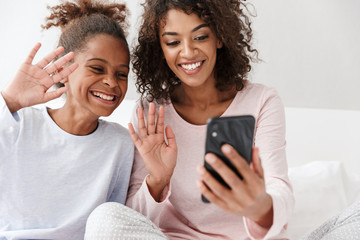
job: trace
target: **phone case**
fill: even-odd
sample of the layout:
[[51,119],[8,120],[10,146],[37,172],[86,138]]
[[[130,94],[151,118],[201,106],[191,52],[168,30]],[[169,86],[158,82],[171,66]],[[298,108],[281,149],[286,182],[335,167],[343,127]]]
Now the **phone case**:
[[[253,143],[255,124],[255,118],[250,115],[241,115],[243,116],[220,117],[212,118],[208,120],[207,124],[207,128],[205,148],[205,154],[210,152],[216,154],[231,169],[242,179],[242,177],[231,162],[224,155],[221,150],[221,146],[225,143],[229,144],[236,149],[241,156],[250,164],[251,160]],[[222,184],[228,188],[230,188],[215,170],[208,164],[204,160],[204,165],[207,170]],[[208,203],[209,201],[202,195],[202,200]]]

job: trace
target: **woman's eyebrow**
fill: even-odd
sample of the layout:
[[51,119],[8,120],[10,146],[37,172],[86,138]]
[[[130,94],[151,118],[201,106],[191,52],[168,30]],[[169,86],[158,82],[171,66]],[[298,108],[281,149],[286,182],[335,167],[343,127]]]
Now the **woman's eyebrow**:
[[[205,24],[202,24],[198,26],[191,30],[191,32],[194,32],[204,27],[208,27],[208,24],[204,23]],[[160,36],[169,35],[178,35],[178,33],[176,32],[165,32]]]
[[208,24],[204,23],[205,24],[202,24],[196,27],[191,31],[194,32],[204,27],[208,27]]

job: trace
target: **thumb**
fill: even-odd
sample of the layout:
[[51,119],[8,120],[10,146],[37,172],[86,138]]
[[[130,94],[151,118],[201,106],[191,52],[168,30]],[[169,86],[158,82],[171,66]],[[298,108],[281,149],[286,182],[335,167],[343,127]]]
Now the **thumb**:
[[174,149],[177,150],[177,146],[176,142],[175,135],[170,126],[166,126],[165,131],[166,137],[168,141],[168,145],[169,147]]
[[264,178],[264,172],[262,167],[261,160],[259,154],[259,149],[256,147],[253,148],[252,156],[252,160],[251,167],[256,174],[262,178]]

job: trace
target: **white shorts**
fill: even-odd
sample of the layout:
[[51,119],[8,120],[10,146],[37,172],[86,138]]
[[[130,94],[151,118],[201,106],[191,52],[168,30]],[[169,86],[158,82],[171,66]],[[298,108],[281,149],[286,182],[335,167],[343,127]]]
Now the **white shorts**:
[[158,227],[143,215],[134,210],[119,203],[111,202],[107,202],[97,207],[90,215],[87,221],[84,240],[110,240],[114,239],[131,240],[166,240],[167,238]]

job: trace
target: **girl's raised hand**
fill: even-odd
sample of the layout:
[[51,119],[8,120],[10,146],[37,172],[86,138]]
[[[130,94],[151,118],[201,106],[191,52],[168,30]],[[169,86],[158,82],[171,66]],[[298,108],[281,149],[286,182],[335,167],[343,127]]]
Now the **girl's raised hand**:
[[201,180],[198,180],[197,184],[202,194],[211,202],[215,204],[224,210],[231,213],[246,217],[256,222],[264,228],[270,228],[273,220],[273,215],[272,198],[266,192],[264,178],[264,173],[257,148],[253,148],[252,161],[250,165],[248,165],[245,159],[240,156],[234,148],[227,144],[224,144],[221,149],[225,155],[233,164],[242,176],[244,180],[242,180],[220,159],[215,155],[210,153],[205,156],[205,159],[211,166],[224,180],[231,188],[230,190],[221,184],[202,166],[198,166],[198,172],[201,176]]
[[48,92],[48,89],[56,83],[67,81],[67,76],[73,72],[78,66],[78,64],[74,63],[69,66],[64,66],[74,57],[74,53],[70,52],[53,63],[49,64],[53,59],[64,51],[64,47],[59,47],[51,53],[34,65],[32,63],[35,56],[42,44],[37,43],[34,47],[25,61],[20,67],[14,78],[2,93],[3,96],[8,107],[11,112],[15,112],[22,108],[38,104],[44,103],[59,97],[67,90],[65,86]]
[[165,141],[164,132],[164,108],[161,106],[158,113],[157,122],[156,119],[155,103],[150,103],[147,121],[147,127],[145,124],[144,116],[142,107],[137,109],[139,137],[136,133],[131,122],[129,125],[129,132],[135,145],[142,157],[146,168],[149,174],[146,180],[151,194],[156,201],[160,201],[160,195],[167,184],[169,184],[171,178],[176,164],[177,152],[177,147],[174,134],[170,126],[165,127],[165,132],[167,140],[167,144]]

